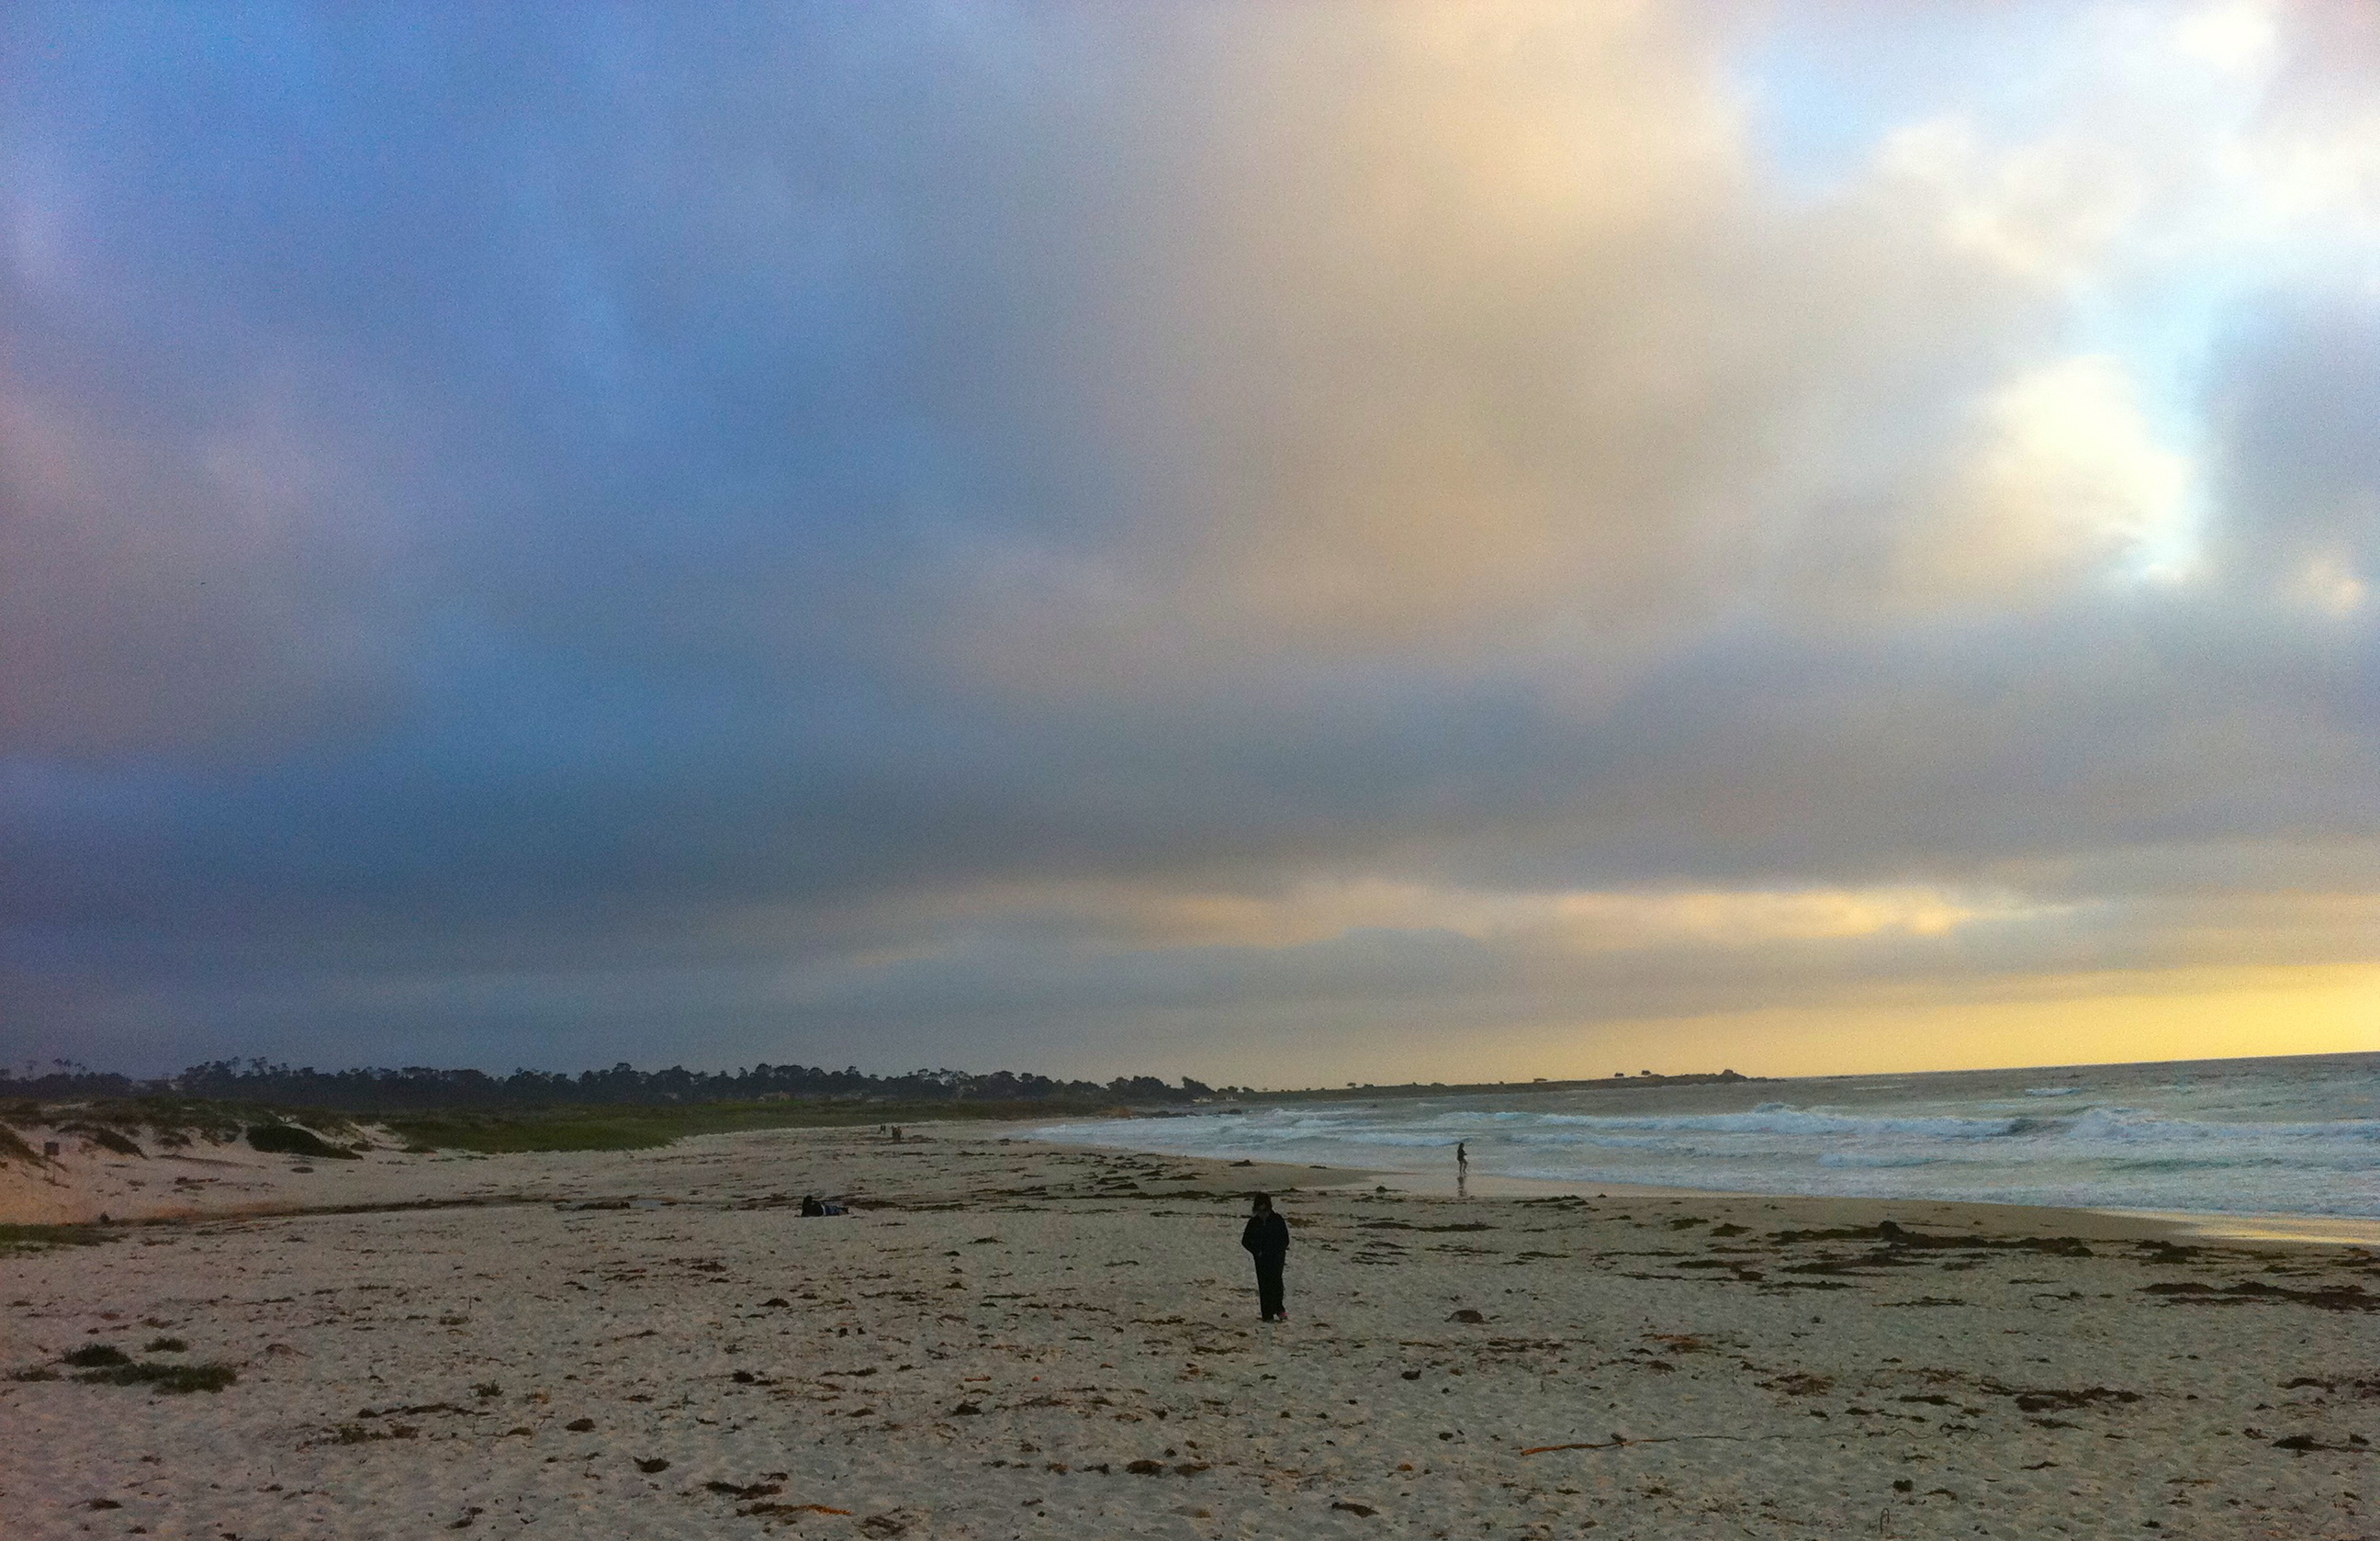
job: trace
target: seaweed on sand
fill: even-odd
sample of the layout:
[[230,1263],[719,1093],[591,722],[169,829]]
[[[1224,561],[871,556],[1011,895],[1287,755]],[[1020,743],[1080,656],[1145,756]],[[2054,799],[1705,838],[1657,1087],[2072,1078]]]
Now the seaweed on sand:
[[229,1365],[207,1364],[179,1365],[136,1362],[91,1371],[75,1377],[86,1383],[127,1386],[148,1385],[163,1394],[185,1394],[199,1391],[218,1392],[237,1380],[237,1370]]

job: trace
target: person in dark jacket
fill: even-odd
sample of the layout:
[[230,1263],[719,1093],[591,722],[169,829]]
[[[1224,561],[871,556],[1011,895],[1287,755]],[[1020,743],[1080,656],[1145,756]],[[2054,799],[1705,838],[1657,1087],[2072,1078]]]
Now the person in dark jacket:
[[1257,1280],[1261,1320],[1286,1320],[1283,1300],[1283,1268],[1290,1237],[1285,1220],[1274,1211],[1269,1195],[1260,1193],[1252,1195],[1252,1211],[1242,1234],[1241,1245],[1254,1256]]

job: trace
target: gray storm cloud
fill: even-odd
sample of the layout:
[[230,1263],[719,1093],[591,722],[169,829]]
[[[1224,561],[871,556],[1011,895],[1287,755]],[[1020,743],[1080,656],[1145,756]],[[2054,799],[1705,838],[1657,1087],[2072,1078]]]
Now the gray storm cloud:
[[[2380,177],[2368,23],[2345,7],[2034,8],[1958,19],[1830,7],[1040,6],[362,15],[298,6],[113,21],[84,6],[28,7],[0,29],[0,1050],[162,1068],[216,1052],[467,1062],[862,1059],[1212,1072],[1285,1030],[1319,1066],[1386,1022],[1442,1054],[1473,1026],[1633,1021],[1847,1001],[1996,999],[2080,976],[2372,963],[2380,484]],[[1805,69],[1844,30],[1943,65],[1925,91]]]

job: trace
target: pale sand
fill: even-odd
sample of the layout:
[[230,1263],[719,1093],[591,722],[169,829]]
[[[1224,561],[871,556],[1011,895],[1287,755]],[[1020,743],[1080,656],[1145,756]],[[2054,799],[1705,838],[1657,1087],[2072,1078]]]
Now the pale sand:
[[[2356,1247],[2157,1244],[2171,1228],[2136,1218],[1962,1206],[1634,1195],[1597,1202],[1445,1198],[1314,1185],[1346,1175],[1007,1143],[997,1127],[946,1125],[898,1147],[853,1131],[787,1131],[700,1139],[650,1153],[474,1159],[395,1156],[318,1165],[200,1147],[224,1166],[72,1153],[55,1189],[14,1170],[0,1217],[195,1211],[105,1245],[0,1258],[0,1369],[24,1369],[90,1343],[240,1368],[229,1389],[176,1396],[71,1381],[0,1382],[0,1535],[352,1538],[484,1529],[526,1535],[1223,1536],[2366,1536],[2380,1403],[2380,1263]],[[1260,1183],[1291,1193],[1290,1324],[1259,1326],[1232,1191]],[[1882,1219],[1982,1238],[2086,1236],[2088,1256],[2007,1247],[1886,1248],[1863,1240],[1778,1242],[1773,1233]],[[427,1202],[464,1207],[229,1217],[227,1209]],[[790,1205],[808,1190],[851,1194],[853,1216],[802,1220]],[[162,1333],[188,1341],[187,1353],[143,1352]]]

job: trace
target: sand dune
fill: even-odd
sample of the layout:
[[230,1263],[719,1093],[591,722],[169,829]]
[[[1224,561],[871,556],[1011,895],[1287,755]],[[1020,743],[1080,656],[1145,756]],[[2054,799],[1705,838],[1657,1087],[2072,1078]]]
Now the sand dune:
[[[1110,1536],[2363,1536],[2380,1426],[2380,1262],[2358,1248],[2175,1244],[2153,1223],[2047,1211],[1770,1199],[1455,1200],[1315,1184],[1338,1175],[1033,1146],[950,1125],[900,1145],[839,1130],[726,1135],[636,1154],[462,1159],[381,1153],[338,1169],[226,1150],[192,1161],[77,1159],[48,1198],[182,1218],[116,1228],[117,1241],[1,1258],[0,1368],[61,1377],[0,1382],[0,1509],[8,1535],[412,1536],[475,1528],[533,1535]],[[1259,1326],[1237,1236],[1242,1188],[1294,1191],[1289,1324]],[[79,1382],[61,1356],[103,1344],[144,1364],[225,1363],[239,1378],[216,1393]],[[804,1220],[793,1207],[805,1191],[849,1194],[856,1214]]]

